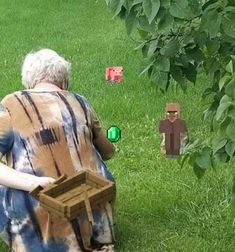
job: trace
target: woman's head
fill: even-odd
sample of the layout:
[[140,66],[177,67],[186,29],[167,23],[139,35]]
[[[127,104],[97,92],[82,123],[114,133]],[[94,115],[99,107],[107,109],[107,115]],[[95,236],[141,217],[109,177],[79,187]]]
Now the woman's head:
[[64,89],[68,89],[68,84],[71,66],[71,64],[62,57],[60,56],[54,51],[50,49],[43,49],[27,54],[24,60],[22,68],[22,84],[27,88],[34,88],[37,83],[46,82],[54,84],[59,87]]

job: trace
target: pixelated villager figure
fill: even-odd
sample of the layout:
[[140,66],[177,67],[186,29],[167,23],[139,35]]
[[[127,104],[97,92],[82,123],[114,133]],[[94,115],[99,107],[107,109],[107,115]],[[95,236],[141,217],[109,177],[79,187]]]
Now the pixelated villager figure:
[[123,78],[123,67],[121,66],[115,66],[111,67],[107,67],[106,70],[106,80],[109,81],[113,82],[114,83],[118,83],[122,82]]
[[182,154],[182,150],[188,141],[188,135],[187,128],[186,124],[184,120],[180,119],[180,108],[178,103],[168,103],[170,104],[166,104],[166,119],[160,121],[159,130],[159,131],[162,135],[163,139],[161,145],[161,153],[166,155],[166,157],[173,158],[174,158]]

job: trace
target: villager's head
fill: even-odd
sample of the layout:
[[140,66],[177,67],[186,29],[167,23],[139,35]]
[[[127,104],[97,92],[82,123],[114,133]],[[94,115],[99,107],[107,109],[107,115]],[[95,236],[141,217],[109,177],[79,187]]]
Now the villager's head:
[[176,119],[180,117],[180,107],[178,103],[170,103],[166,104],[166,110],[165,108],[166,113],[166,117],[170,122],[174,122]]
[[71,64],[62,57],[60,56],[54,51],[50,49],[43,49],[27,54],[24,60],[22,67],[22,84],[28,89],[34,88],[36,84],[44,82],[53,84],[57,86],[62,89],[68,89],[68,85],[71,67]]

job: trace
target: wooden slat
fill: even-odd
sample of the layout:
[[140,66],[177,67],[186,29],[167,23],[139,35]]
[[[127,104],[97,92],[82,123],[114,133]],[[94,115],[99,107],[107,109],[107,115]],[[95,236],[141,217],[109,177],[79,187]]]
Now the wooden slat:
[[109,193],[105,195],[104,193],[103,197],[99,198],[95,200],[91,203],[92,208],[93,208],[97,205],[111,201],[115,199],[115,195],[117,194],[114,193]]
[[[69,198],[70,199],[65,202],[70,206],[73,206],[71,205],[75,204],[80,201],[84,198],[84,190],[81,188],[80,187],[78,192],[76,196],[75,193],[73,196]],[[89,194],[93,192],[95,189],[96,188],[88,187],[86,185],[86,190],[88,194],[89,197]]]
[[55,216],[60,217],[66,219],[67,219],[66,213],[61,212],[56,209],[53,208],[40,202],[40,205],[47,211],[51,214]]
[[[112,201],[115,197],[115,193],[113,194],[104,195],[104,197],[92,202],[91,207],[91,209],[94,209],[97,205],[106,203],[107,202]],[[69,212],[69,213],[72,219],[73,218],[74,218],[79,215],[83,212],[86,211],[85,206],[85,204],[83,204],[82,207],[81,207],[77,209],[72,209],[74,210]]]
[[41,192],[43,188],[43,187],[39,185],[40,186],[38,186],[33,190],[30,192],[28,193],[31,195],[38,200],[39,200],[39,197]]
[[94,188],[99,188],[103,186],[95,182],[88,179],[86,181],[87,186],[88,185],[89,185]]
[[108,186],[107,186],[101,189],[95,193],[92,194],[92,196],[91,194],[89,198],[92,205],[92,202],[98,199],[103,197],[103,195],[110,194],[116,193],[115,192],[115,187],[111,185],[110,185]]
[[[106,197],[107,197],[106,195],[111,194],[115,194],[115,186],[113,185],[109,185],[105,187],[104,188],[95,190],[91,192],[88,196],[89,196],[89,200],[91,204],[95,201],[99,200],[99,198],[103,198],[105,194],[105,198]],[[84,200],[83,198],[79,198],[77,203],[73,202],[71,203],[76,203],[72,205],[70,202],[68,206],[69,211],[73,212],[74,210],[75,208],[76,210],[77,205],[80,205],[80,202]]]
[[66,206],[60,202],[59,202],[55,199],[43,194],[44,195],[40,195],[40,203],[44,203],[43,204],[48,206],[52,208],[52,209],[56,209],[57,211],[65,213],[66,211]]
[[109,182],[109,181],[98,175],[93,172],[87,171],[86,176],[86,180],[89,180],[99,184],[102,186],[104,186],[108,184]]
[[[82,193],[82,189],[81,184],[80,186],[72,189],[62,194],[57,196],[57,197],[54,198],[57,200],[63,202],[63,201],[67,201],[75,196],[76,196]],[[89,185],[86,185],[88,191],[91,187]]]
[[[104,189],[101,193],[97,194],[98,193],[94,193],[92,197],[89,197],[90,205],[91,203],[92,208],[96,205],[110,201],[114,200],[116,195],[116,190],[114,185],[112,186],[111,187],[110,185],[105,188]],[[70,207],[71,206],[68,206],[68,210],[70,213],[70,215],[75,215],[82,211],[84,211],[82,208],[84,207],[84,203],[83,205],[81,201],[80,207],[78,208],[77,209],[76,204]]]
[[92,225],[92,226],[94,225],[94,221],[91,207],[90,202],[88,196],[88,194],[84,185],[83,188],[84,194],[83,192],[85,205],[87,216],[89,221]]
[[59,195],[55,197],[56,200],[61,201],[66,199],[70,199],[68,198],[73,197],[73,195],[80,192],[81,191],[80,187],[81,189],[81,185],[80,185],[77,187],[71,188],[71,189],[67,191],[62,194]]
[[74,188],[75,187],[85,182],[85,174],[83,177],[79,177],[77,176],[70,179],[66,179],[65,181],[58,185],[45,191],[44,193],[53,197],[55,197],[61,194],[62,194],[67,191]]
[[64,174],[62,175],[53,182],[53,184],[59,184],[63,181],[67,179],[67,175]]
[[74,210],[78,209],[85,208],[85,204],[84,199],[82,201],[78,202],[72,206],[68,206],[67,211],[68,213],[72,213]]

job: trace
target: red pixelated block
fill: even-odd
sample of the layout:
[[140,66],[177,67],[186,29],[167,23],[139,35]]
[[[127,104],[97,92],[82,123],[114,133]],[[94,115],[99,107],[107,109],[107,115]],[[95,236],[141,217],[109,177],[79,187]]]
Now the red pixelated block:
[[120,83],[123,79],[123,67],[121,66],[115,66],[111,67],[107,67],[106,70],[106,80],[109,81],[117,83]]

